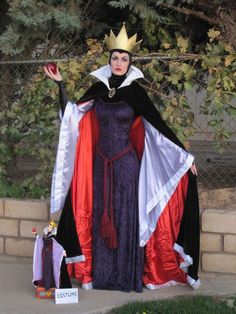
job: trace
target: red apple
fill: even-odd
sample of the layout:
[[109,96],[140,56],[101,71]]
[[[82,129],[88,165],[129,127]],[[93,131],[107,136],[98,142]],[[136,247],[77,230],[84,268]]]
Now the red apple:
[[57,64],[52,62],[50,63],[45,64],[45,67],[48,69],[46,70],[51,70],[52,73],[55,74],[57,73]]
[[32,233],[36,233],[37,231],[36,227],[33,227],[31,230]]

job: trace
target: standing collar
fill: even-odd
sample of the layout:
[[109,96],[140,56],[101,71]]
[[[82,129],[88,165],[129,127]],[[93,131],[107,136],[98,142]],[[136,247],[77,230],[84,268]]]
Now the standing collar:
[[[90,75],[94,76],[95,77],[101,81],[107,86],[109,90],[111,89],[108,81],[110,77],[112,74],[110,65],[108,64],[90,73]],[[124,87],[130,85],[132,82],[133,81],[139,78],[143,78],[144,76],[141,70],[140,70],[136,67],[132,65],[131,65],[126,77],[126,78],[123,82],[118,88]]]

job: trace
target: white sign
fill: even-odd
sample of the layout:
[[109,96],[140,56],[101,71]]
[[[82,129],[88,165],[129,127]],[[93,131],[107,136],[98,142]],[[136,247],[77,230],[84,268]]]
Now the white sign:
[[78,303],[78,288],[72,288],[68,289],[56,289],[55,292],[55,303],[58,304],[65,304]]

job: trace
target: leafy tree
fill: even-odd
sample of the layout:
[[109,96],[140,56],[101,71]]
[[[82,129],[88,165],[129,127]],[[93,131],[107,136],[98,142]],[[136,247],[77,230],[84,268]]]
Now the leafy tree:
[[12,56],[20,54],[23,56],[30,56],[34,48],[38,45],[44,45],[45,54],[53,48],[55,49],[54,44],[57,44],[56,49],[62,49],[60,46],[62,39],[67,36],[71,36],[76,32],[80,32],[82,22],[80,6],[79,7],[81,1],[73,0],[68,1],[58,0],[47,0],[43,1],[31,0],[18,1],[14,0],[9,3],[10,7],[8,13],[10,20],[5,31],[1,34],[0,39],[1,50],[3,54]]
[[134,0],[123,0],[119,1],[110,1],[109,4],[116,8],[128,8],[136,18],[137,16],[143,22],[145,30],[149,33],[153,30],[153,24],[157,24],[157,27],[164,24],[169,29],[180,30],[193,40],[197,41],[205,39],[207,41],[206,33],[210,28],[214,28],[220,31],[224,40],[231,43],[236,49],[236,2],[227,0],[150,0],[146,1]]
[[[205,55],[188,53],[188,39],[177,34],[175,46],[172,42],[165,42],[169,35],[164,36],[160,44],[165,53],[148,53],[147,49],[143,49],[140,53],[140,58],[136,58],[135,63],[144,71],[145,79],[141,83],[146,89],[161,113],[163,118],[175,131],[188,149],[189,145],[188,138],[194,134],[194,117],[184,92],[196,86],[204,86],[207,92],[206,101],[202,106],[202,111],[210,116],[209,125],[215,129],[215,140],[219,148],[228,139],[230,135],[223,126],[222,114],[226,112],[232,115],[235,114],[235,108],[230,104],[236,93],[236,78],[235,74],[236,62],[236,55],[231,45],[220,41],[218,31],[212,29],[208,32],[209,42],[205,45]],[[56,83],[44,78],[41,66],[22,89],[22,97],[17,98],[12,104],[8,104],[7,110],[1,113],[0,120],[8,122],[0,126],[0,134],[7,139],[0,144],[1,159],[0,164],[0,190],[3,196],[21,196],[40,197],[48,195],[54,157],[58,125],[57,111],[58,107],[58,95]],[[73,59],[58,63],[66,84],[70,100],[78,100],[91,83],[91,79],[87,80],[88,73],[106,63],[108,58],[108,53],[103,51],[102,42],[90,39],[86,43],[90,49],[79,59]],[[37,174],[24,178],[20,183],[10,177],[7,170],[11,167],[16,156],[29,157],[39,161],[39,170]],[[163,102],[158,101],[161,96]]]
[[[206,90],[205,102],[200,105],[202,112],[209,116],[209,126],[215,130],[215,143],[220,150],[229,139],[230,135],[223,125],[223,116],[227,114],[233,117],[236,113],[236,109],[232,102],[236,95],[236,55],[234,37],[235,31],[229,33],[225,31],[234,24],[234,5],[229,1],[171,0],[146,1],[134,0],[108,1],[100,0],[89,1],[69,0],[26,0],[22,1],[12,0],[9,4],[9,20],[5,19],[6,25],[1,25],[0,48],[3,57],[31,57],[36,51],[39,57],[62,56],[72,57],[80,55],[80,58],[69,59],[67,63],[59,63],[71,99],[78,99],[89,84],[86,79],[89,72],[107,62],[107,53],[103,51],[101,38],[109,28],[119,31],[122,20],[127,20],[127,28],[131,33],[138,32],[138,38],[144,38],[143,48],[135,62],[145,73],[145,79],[142,83],[148,91],[163,117],[173,128],[188,148],[188,139],[194,132],[194,117],[187,100],[185,92],[195,86]],[[20,95],[16,99],[5,83],[12,81],[11,70],[0,71],[1,108],[0,113],[0,193],[4,196],[22,196],[39,197],[48,195],[48,188],[52,169],[54,150],[53,144],[57,135],[58,122],[57,115],[57,89],[54,83],[43,78],[42,69],[26,78],[26,82],[20,88]],[[17,156],[28,157],[38,160],[40,166],[39,172],[33,177],[23,178],[20,184],[11,177],[8,170],[13,166]],[[223,19],[228,14],[232,19]],[[161,96],[163,103],[157,101]]]
[[9,8],[9,6],[6,0],[2,0],[0,3],[0,34],[1,34],[5,27],[8,23],[7,12]]
[[[146,1],[136,0],[107,1],[103,0],[88,1],[82,0],[25,0],[21,1],[13,0],[9,2],[8,17],[1,29],[5,29],[0,36],[0,51],[6,56],[32,57],[32,51],[37,56],[46,58],[50,56],[77,56],[86,51],[85,38],[102,38],[110,27],[118,29],[122,21],[127,21],[129,30],[137,30],[141,38],[145,38],[144,45],[154,51],[159,50],[159,39],[161,35],[158,31],[160,27],[168,31],[172,37],[176,31],[189,38],[192,51],[199,51],[203,49],[201,45],[208,41],[207,32],[211,28],[219,30],[223,39],[236,47],[236,5],[235,1],[219,0],[150,0]],[[5,0],[2,5],[5,13],[7,6]],[[163,30],[162,36],[166,35]]]
[[78,56],[86,50],[85,39],[91,37],[98,37],[109,28],[108,24],[118,20],[126,13],[119,9],[114,10],[105,0],[97,0],[93,1],[77,0],[24,0],[20,1],[16,0],[9,1],[8,18],[6,21],[5,29],[0,36],[0,52],[6,57],[17,56],[23,58],[30,58],[36,55],[36,57],[47,58],[51,56]]

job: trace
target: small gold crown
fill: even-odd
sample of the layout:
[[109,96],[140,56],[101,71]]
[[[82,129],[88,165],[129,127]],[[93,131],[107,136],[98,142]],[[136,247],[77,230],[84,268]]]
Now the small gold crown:
[[137,34],[135,34],[130,38],[129,39],[126,31],[125,24],[124,22],[123,25],[117,37],[114,34],[112,30],[110,30],[110,36],[105,35],[105,41],[107,46],[109,50],[119,49],[124,50],[128,52],[132,53],[136,52],[139,48],[139,46],[142,41],[143,40],[136,42],[137,36]]
[[49,223],[49,225],[53,227],[54,229],[55,227],[56,229],[57,225],[54,221],[55,220],[51,220]]

